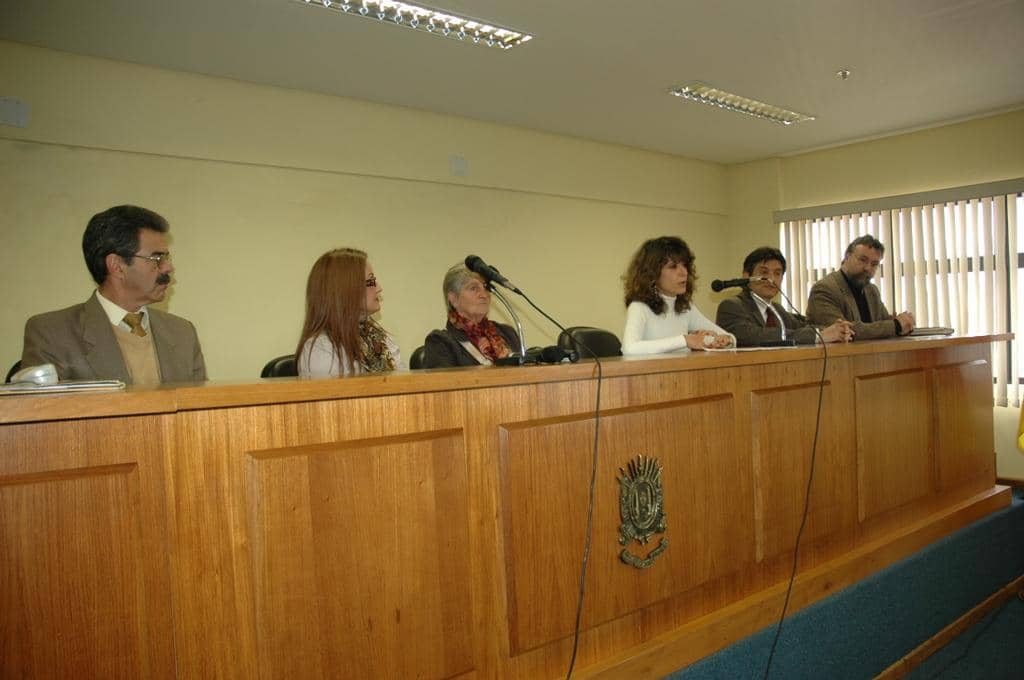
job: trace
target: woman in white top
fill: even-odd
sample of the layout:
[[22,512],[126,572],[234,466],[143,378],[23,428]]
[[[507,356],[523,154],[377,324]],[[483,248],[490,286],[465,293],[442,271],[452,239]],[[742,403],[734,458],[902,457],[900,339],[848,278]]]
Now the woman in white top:
[[627,316],[622,341],[623,355],[640,355],[735,347],[735,337],[705,317],[691,302],[696,277],[693,254],[685,242],[678,238],[666,236],[646,241],[635,254],[624,279]]
[[298,373],[302,377],[335,377],[391,371],[402,367],[398,345],[371,316],[381,309],[380,296],[382,292],[365,252],[348,247],[328,251],[314,263],[307,282],[305,320],[296,353]]

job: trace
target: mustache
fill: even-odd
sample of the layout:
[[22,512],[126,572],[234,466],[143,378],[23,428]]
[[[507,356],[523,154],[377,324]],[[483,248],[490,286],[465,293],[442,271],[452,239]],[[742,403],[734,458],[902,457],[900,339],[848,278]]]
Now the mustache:
[[171,283],[171,278],[169,273],[163,273],[158,276],[156,280],[156,284],[161,285],[165,285]]

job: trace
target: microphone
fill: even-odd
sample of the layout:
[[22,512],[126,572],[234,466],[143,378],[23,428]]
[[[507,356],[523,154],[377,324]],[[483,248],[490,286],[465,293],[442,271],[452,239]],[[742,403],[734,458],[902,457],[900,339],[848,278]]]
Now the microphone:
[[711,287],[714,292],[719,292],[724,289],[732,287],[745,287],[749,282],[764,281],[767,279],[761,277],[752,277],[748,278],[741,278],[725,280],[712,280]]
[[498,269],[489,265],[481,258],[475,255],[470,255],[465,258],[464,264],[469,270],[478,274],[485,279],[486,283],[494,282],[512,291],[522,295],[521,291],[505,277],[500,273]]
[[752,280],[748,278],[737,278],[739,279],[719,280],[717,279],[712,281],[711,287],[714,292],[719,292],[724,289],[732,287],[744,287]]

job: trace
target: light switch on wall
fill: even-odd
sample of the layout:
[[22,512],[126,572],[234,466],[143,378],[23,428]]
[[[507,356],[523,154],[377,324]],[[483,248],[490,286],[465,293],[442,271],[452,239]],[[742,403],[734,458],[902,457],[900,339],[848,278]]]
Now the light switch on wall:
[[468,161],[463,157],[459,155],[450,155],[449,160],[450,176],[463,177],[468,175]]
[[0,97],[0,124],[23,128],[28,126],[29,109],[28,104],[15,98],[9,97]]

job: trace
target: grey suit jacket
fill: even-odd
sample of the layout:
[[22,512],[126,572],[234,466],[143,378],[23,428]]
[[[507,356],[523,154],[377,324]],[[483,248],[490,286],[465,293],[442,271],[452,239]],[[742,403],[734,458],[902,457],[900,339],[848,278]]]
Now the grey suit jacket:
[[895,324],[891,315],[882,302],[879,290],[874,284],[867,284],[864,291],[873,321],[866,323],[861,319],[859,308],[847,281],[840,270],[836,270],[815,283],[810,292],[807,309],[807,317],[811,323],[822,326],[831,325],[836,319],[841,318],[851,322],[855,333],[855,340],[865,340],[892,337],[896,335]]
[[[781,340],[781,329],[777,327],[767,327],[756,302],[748,290],[744,290],[738,295],[722,301],[717,308],[716,324],[736,336],[737,346],[757,346],[762,343]],[[787,329],[787,339],[794,340],[801,344],[813,344],[817,338],[812,325],[785,311],[780,305],[773,303],[772,307]]]
[[[94,293],[85,303],[31,317],[26,323],[22,361],[23,366],[53,363],[61,380],[118,379],[130,383],[131,379],[117,343],[111,323]],[[153,309],[149,309],[150,325],[163,382],[201,381],[207,379],[204,359],[194,326],[185,319]]]

